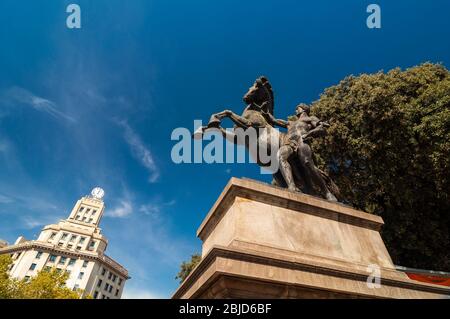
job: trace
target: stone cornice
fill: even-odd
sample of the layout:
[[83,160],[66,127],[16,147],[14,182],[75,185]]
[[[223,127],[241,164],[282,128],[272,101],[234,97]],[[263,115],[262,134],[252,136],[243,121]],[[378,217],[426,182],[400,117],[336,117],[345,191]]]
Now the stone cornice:
[[[222,257],[231,260],[237,260],[279,267],[286,269],[301,270],[313,273],[330,275],[334,277],[350,279],[366,283],[367,277],[367,273],[363,273],[349,269],[341,268],[330,268],[323,265],[305,263],[295,258],[286,258],[286,256],[281,257],[273,254],[250,253],[247,251],[233,247],[228,247],[214,246],[210,251],[192,271],[175,292],[171,299],[180,299],[217,259]],[[380,283],[387,286],[403,288],[445,295],[450,296],[450,289],[447,287],[419,282],[411,282],[410,280],[383,276]],[[214,278],[210,278],[207,282],[214,280]],[[213,276],[221,275],[217,273]]]
[[103,204],[103,200],[94,198],[95,197],[89,196],[85,196],[80,199],[83,200],[86,204],[86,202],[91,204],[91,205],[93,204],[94,206],[91,207],[96,207],[95,205],[102,204]]
[[318,216],[329,219],[336,220],[341,222],[379,231],[384,223],[381,217],[356,210],[346,205],[330,202],[323,199],[308,195],[299,193],[291,192],[285,189],[247,179],[240,179],[232,177],[217,200],[200,226],[197,232],[197,236],[204,242],[207,238],[216,225],[217,225],[234,201],[236,197],[244,198],[274,205],[295,211]]
[[122,276],[127,279],[130,279],[128,272],[125,268],[111,258],[106,255],[102,255],[85,251],[73,251],[59,248],[59,247],[49,243],[34,241],[27,241],[29,242],[22,243],[15,245],[8,246],[0,249],[0,255],[2,254],[13,253],[17,252],[31,249],[35,249],[62,255],[66,256],[86,259],[98,262],[112,268],[113,269]]
[[[49,230],[75,232],[85,236],[90,236],[103,242],[107,245],[108,241],[104,235],[100,233],[101,229],[97,227],[91,227],[95,230],[93,231],[89,231],[82,229],[78,228],[75,226],[71,227],[70,225],[71,223],[78,224],[85,227],[90,225],[87,225],[74,222],[75,221],[67,220],[62,220],[57,224],[50,224],[45,226],[42,230]],[[67,224],[69,224],[69,227],[67,227]]]

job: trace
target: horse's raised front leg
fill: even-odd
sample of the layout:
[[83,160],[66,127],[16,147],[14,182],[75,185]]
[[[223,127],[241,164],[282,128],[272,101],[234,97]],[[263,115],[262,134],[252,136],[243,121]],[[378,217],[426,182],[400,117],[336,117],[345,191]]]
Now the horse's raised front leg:
[[212,132],[216,131],[220,132],[223,138],[232,143],[237,144],[243,144],[241,143],[240,143],[240,139],[238,139],[236,134],[232,130],[223,128],[224,127],[217,126],[219,127],[212,127],[210,128],[206,126],[202,126],[197,129],[192,136],[195,139],[202,139],[203,137],[204,132],[209,131],[207,132]]
[[241,116],[236,114],[233,112],[229,110],[224,110],[224,111],[212,115],[208,124],[209,129],[210,128],[215,127],[219,127],[222,119],[227,118],[228,118],[237,126],[241,128],[245,129],[251,126],[251,122]]
[[225,110],[223,111],[212,115],[209,122],[207,126],[200,127],[196,130],[192,136],[195,139],[202,139],[205,131],[212,129],[218,129],[222,133],[223,137],[231,142],[238,143],[237,141],[236,134],[232,133],[225,129],[220,126],[221,120],[225,118],[229,118],[236,126],[241,128],[246,129],[251,126],[251,122],[241,116],[240,116],[229,110]]

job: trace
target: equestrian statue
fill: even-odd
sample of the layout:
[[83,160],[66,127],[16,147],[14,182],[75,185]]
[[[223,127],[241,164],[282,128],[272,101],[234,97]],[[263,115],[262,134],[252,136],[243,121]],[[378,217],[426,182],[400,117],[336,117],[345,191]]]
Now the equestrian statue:
[[[310,108],[305,104],[301,104],[296,107],[296,115],[287,120],[277,119],[274,115],[274,95],[271,85],[266,77],[262,76],[257,79],[242,99],[246,105],[242,115],[238,115],[228,109],[212,115],[207,126],[200,127],[194,134],[194,138],[199,138],[209,130],[219,130],[224,138],[233,143],[245,145],[258,165],[266,167],[273,163],[261,160],[259,150],[263,149],[269,154],[276,151],[276,156],[272,157],[277,161],[277,170],[273,172],[273,184],[297,192],[320,196],[330,201],[336,202],[340,196],[339,189],[327,174],[315,166],[313,159],[313,154],[309,142],[313,139],[325,135],[329,124],[310,114]],[[246,138],[240,138],[238,133],[249,129],[254,127],[256,134],[256,147],[251,147],[252,140]],[[221,121],[225,118],[229,118],[234,124],[233,130],[226,129],[221,126]],[[286,129],[286,134],[275,127],[280,127]]]

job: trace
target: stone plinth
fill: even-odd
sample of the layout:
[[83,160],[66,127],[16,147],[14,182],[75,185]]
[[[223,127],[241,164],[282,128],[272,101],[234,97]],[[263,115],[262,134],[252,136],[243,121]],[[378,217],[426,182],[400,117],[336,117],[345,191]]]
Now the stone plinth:
[[[382,218],[349,207],[310,196],[296,193],[253,181],[232,178],[202,223],[197,234],[202,241],[202,260],[174,294],[173,298],[449,298],[450,288],[412,281],[404,273],[396,271],[379,232],[383,224]],[[367,278],[376,265],[381,270],[381,287],[371,289],[367,284]]]

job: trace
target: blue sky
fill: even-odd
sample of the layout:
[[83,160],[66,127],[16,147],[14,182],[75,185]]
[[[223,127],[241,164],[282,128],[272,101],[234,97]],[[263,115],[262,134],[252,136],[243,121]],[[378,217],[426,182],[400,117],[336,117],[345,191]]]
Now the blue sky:
[[[231,176],[246,177],[269,181],[270,176],[260,175],[258,166],[250,164],[173,164],[170,157],[172,130],[177,127],[193,128],[193,119],[208,120],[210,113],[227,108],[240,112],[243,106],[241,97],[257,76],[267,75],[275,89],[276,115],[282,117],[292,114],[297,103],[315,101],[323,90],[348,75],[411,66],[427,61],[450,64],[450,2],[445,0],[421,1],[402,0],[390,1],[295,1],[233,0],[221,1],[81,0],[63,1],[41,0],[1,0],[0,8],[0,237],[12,243],[19,234],[33,239],[44,225],[66,217],[77,199],[98,185],[105,189],[107,212],[100,226],[110,241],[107,253],[128,268],[133,278],[127,284],[125,295],[129,297],[169,297],[178,286],[175,276],[181,261],[200,249],[200,242],[195,236],[196,229]],[[371,30],[366,27],[366,6],[371,3],[380,4],[382,12],[382,29]],[[82,28],[76,31],[66,28],[66,7],[71,2],[81,6]]]

